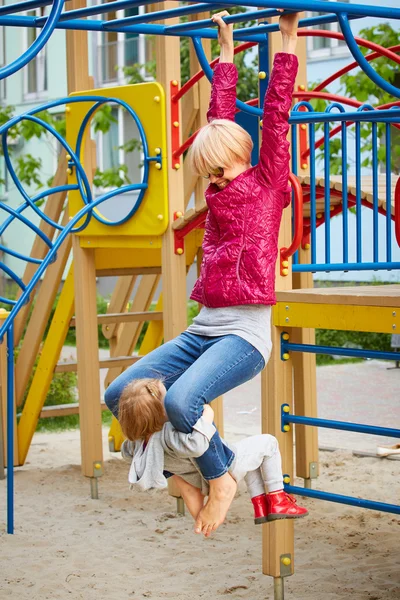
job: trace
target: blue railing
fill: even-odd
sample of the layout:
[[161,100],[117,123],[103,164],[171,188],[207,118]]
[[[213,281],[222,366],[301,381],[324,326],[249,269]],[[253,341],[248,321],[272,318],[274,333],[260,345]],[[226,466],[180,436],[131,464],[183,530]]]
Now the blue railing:
[[[281,405],[281,428],[282,432],[286,432],[290,430],[290,424],[296,424],[306,426],[312,426],[375,435],[388,437],[400,438],[400,430],[392,428],[374,426],[362,424],[294,415],[290,413],[290,408],[288,404]],[[285,490],[290,493],[329,501],[374,510],[396,514],[400,515],[400,505],[396,505],[331,493],[318,490],[313,490],[285,484]],[[285,476],[286,481],[289,476]]]
[[[294,107],[290,120],[292,127],[292,171],[298,174],[299,125],[307,124],[310,152],[309,159],[310,181],[307,187],[309,200],[309,222],[305,233],[309,233],[311,250],[311,262],[299,264],[297,252],[293,261],[293,271],[314,272],[376,270],[392,270],[400,268],[400,251],[394,233],[394,205],[392,201],[395,178],[391,166],[393,154],[391,130],[393,126],[400,124],[400,108],[395,107],[385,110],[377,110],[368,105],[361,106],[357,111],[347,112],[343,106],[336,102],[329,105],[323,113],[316,113],[309,102],[301,101]],[[340,142],[340,175],[336,177],[336,190],[331,188],[332,172],[331,140],[330,135],[332,125],[338,126]],[[368,170],[362,166],[361,124],[367,124],[371,129],[371,166]],[[383,126],[385,135],[385,162],[379,162],[378,155],[379,150],[378,125]],[[335,248],[341,235],[341,256],[332,257],[332,229],[335,225]],[[316,150],[316,139],[318,131],[322,131],[322,151]],[[332,220],[330,216],[341,215],[341,231]],[[379,180],[385,177],[385,190],[379,194]],[[349,207],[356,213],[350,224]],[[318,209],[317,200],[323,200],[323,208]],[[362,193],[368,193],[368,199],[362,198]],[[369,177],[372,182],[369,190],[367,181]],[[354,162],[353,168],[349,167],[349,160]],[[316,251],[320,240],[321,252]],[[325,184],[318,185],[321,178]],[[380,226],[385,219],[384,228]],[[366,236],[366,227],[370,230]]]

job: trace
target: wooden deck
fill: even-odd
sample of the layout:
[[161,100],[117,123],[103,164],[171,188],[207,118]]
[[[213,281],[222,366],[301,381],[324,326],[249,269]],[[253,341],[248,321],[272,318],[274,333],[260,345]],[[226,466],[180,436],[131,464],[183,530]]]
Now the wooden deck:
[[387,307],[400,308],[400,284],[391,284],[389,285],[365,286],[352,286],[302,289],[300,290],[278,291],[276,293],[278,302],[291,302],[313,304],[347,305],[366,306]]

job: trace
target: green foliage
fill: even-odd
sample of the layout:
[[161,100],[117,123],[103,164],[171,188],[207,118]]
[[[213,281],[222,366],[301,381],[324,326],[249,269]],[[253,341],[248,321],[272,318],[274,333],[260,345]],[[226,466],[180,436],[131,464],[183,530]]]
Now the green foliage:
[[[390,342],[391,338],[390,334],[362,332],[343,331],[316,329],[316,344],[319,345],[341,347],[349,343],[360,347],[366,350],[387,351],[391,351]],[[336,365],[338,361],[327,355],[317,355],[317,365],[321,365],[335,363]],[[351,359],[346,358],[345,362],[351,362]]]
[[127,184],[131,183],[127,173],[128,173],[128,167],[125,165],[120,165],[103,171],[97,168],[93,179],[93,183],[95,187],[102,188],[117,188]]
[[108,105],[104,105],[97,110],[92,120],[93,129],[95,133],[100,132],[104,134],[108,132],[113,122],[114,123],[118,123],[118,120],[114,117],[112,106],[107,104]]
[[34,183],[39,190],[43,185],[40,178],[40,170],[42,166],[42,158],[35,158],[29,153],[24,156],[19,156],[17,159],[17,166],[16,171],[19,179],[23,182],[30,186]]
[[[349,98],[357,99],[361,102],[377,106],[393,102],[395,98],[380,88],[361,70],[349,72],[340,78],[340,87],[338,93]],[[364,39],[388,48],[400,44],[400,30],[392,28],[389,23],[382,23],[375,26],[362,29],[358,35]],[[398,64],[382,56],[370,62],[375,71],[385,80],[399,88],[400,82],[400,74]],[[361,144],[362,166],[367,167],[372,167],[372,125],[368,123],[362,123],[360,128]],[[331,173],[336,174],[342,173],[341,143],[339,133],[337,138],[333,138],[330,143],[330,157]],[[391,162],[392,172],[400,174],[400,135],[398,130],[391,127]],[[377,131],[380,142],[378,150],[378,158],[381,163],[386,163],[385,132],[386,124],[378,124]],[[328,101],[320,100],[313,100],[312,104],[315,111],[324,111]],[[354,135],[355,126],[348,127],[348,133]],[[323,157],[323,145],[317,157],[320,161]],[[360,47],[361,51],[365,55],[371,52],[366,48]],[[310,83],[309,88],[313,89],[317,83]],[[316,128],[322,131],[322,124]]]

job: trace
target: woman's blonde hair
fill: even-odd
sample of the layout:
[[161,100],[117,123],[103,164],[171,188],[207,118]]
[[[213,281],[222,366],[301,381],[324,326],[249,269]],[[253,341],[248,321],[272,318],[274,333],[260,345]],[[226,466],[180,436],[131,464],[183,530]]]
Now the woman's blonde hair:
[[162,388],[158,379],[139,379],[131,381],[124,389],[120,398],[118,419],[122,430],[126,438],[132,441],[143,439],[146,440],[154,433],[161,430],[166,420],[166,416],[164,406],[164,401]]
[[251,154],[253,147],[253,143],[251,137],[246,130],[234,122],[226,119],[215,119],[200,129],[192,145],[189,155],[192,169],[198,175],[205,177],[218,167],[229,168],[236,162],[241,162],[245,164],[249,164],[251,160]]

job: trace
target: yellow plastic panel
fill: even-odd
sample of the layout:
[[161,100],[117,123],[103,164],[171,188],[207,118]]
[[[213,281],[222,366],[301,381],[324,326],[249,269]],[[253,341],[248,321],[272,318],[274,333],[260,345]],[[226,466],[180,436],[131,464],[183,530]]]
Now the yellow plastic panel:
[[320,328],[353,331],[392,333],[400,330],[400,311],[389,307],[324,304],[311,304],[295,302],[280,302],[273,308],[273,325],[283,327]]
[[[92,90],[72,94],[71,96],[91,95],[113,97],[124,101],[134,110],[141,122],[147,139],[150,156],[156,156],[156,148],[161,148],[162,164],[162,169],[158,170],[153,162],[149,162],[149,173],[148,188],[145,193],[141,206],[131,219],[122,225],[112,226],[104,224],[93,218],[87,227],[78,235],[85,236],[91,236],[96,239],[103,238],[103,247],[107,247],[107,237],[156,236],[160,236],[166,231],[168,223],[167,151],[165,96],[162,86],[155,82]],[[67,132],[66,139],[73,149],[76,149],[78,135],[81,124],[94,102],[82,102],[67,105]],[[84,205],[79,191],[71,191],[69,195],[69,210],[71,216],[75,215]],[[75,168],[68,178],[68,184],[77,183]],[[82,145],[80,160],[84,167],[84,141]],[[118,202],[118,195],[113,199]],[[131,183],[141,183],[141,181],[134,181]],[[118,105],[109,103],[112,107]],[[98,210],[101,215],[101,205]],[[85,136],[88,130],[87,126]]]

